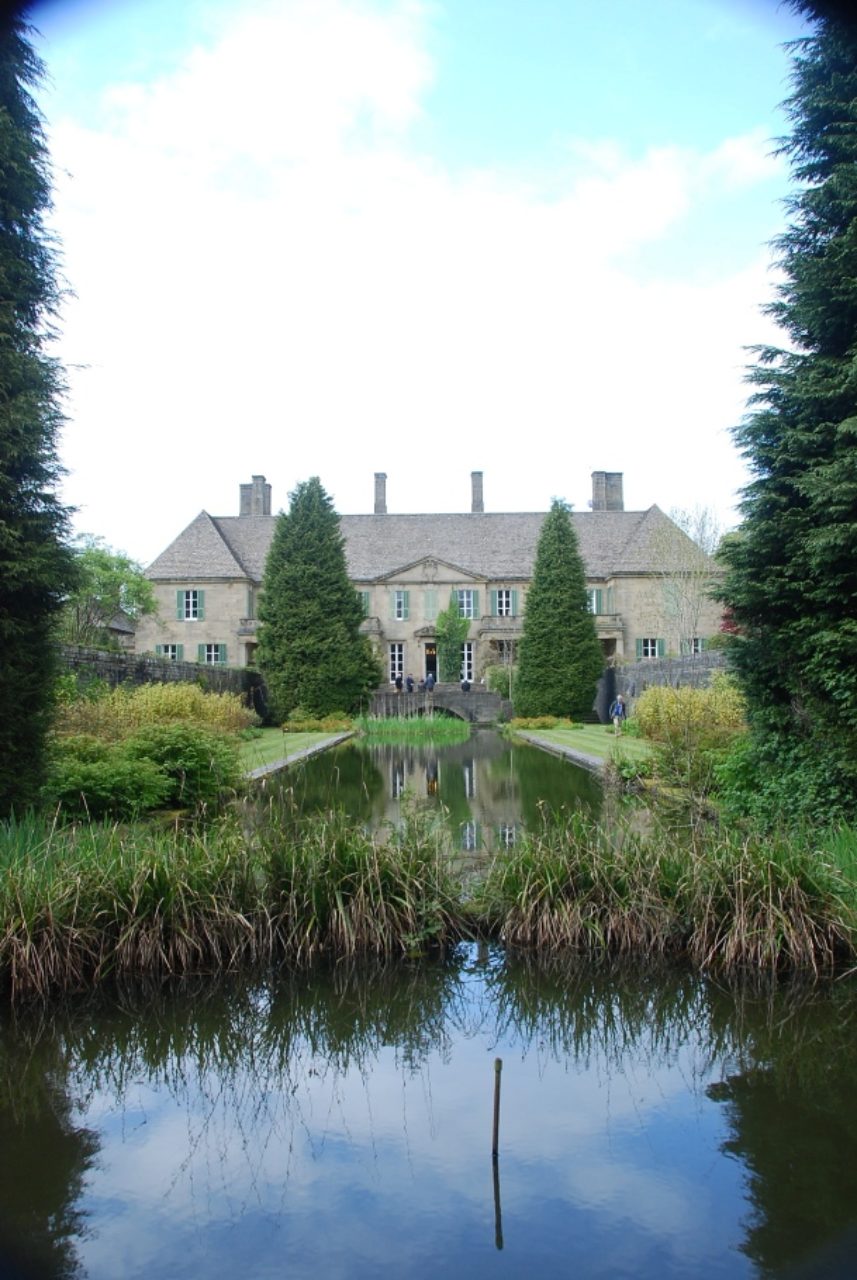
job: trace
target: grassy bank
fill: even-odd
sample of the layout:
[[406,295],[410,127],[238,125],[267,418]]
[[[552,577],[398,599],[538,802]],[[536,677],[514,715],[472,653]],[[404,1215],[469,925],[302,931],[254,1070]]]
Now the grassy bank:
[[341,815],[321,815],[297,824],[271,804],[261,818],[249,805],[203,828],[78,826],[62,829],[34,821],[0,826],[0,981],[13,998],[79,989],[114,977],[213,972],[275,962],[302,963],[322,954],[340,959],[404,955],[466,936],[489,936],[540,954],[582,953],[682,957],[701,969],[720,972],[801,970],[815,975],[835,972],[857,956],[857,832],[841,832],[822,847],[805,842],[662,833],[646,839],[628,830],[606,832],[579,816],[526,837],[491,863],[480,881],[458,881],[441,827],[415,814],[385,840],[357,829]]
[[328,731],[305,732],[285,732],[279,728],[266,728],[257,731],[254,736],[242,742],[239,751],[239,759],[243,772],[248,773],[255,769],[282,761],[328,740],[334,735]]
[[646,740],[625,734],[616,735],[612,726],[584,724],[568,728],[543,729],[531,730],[540,738],[575,751],[609,760],[617,754],[632,760],[648,759],[652,753],[652,747]]

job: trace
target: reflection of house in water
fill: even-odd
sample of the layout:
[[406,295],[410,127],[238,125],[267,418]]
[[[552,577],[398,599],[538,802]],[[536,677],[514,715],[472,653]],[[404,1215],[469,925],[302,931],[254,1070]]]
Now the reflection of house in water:
[[406,796],[445,813],[455,846],[466,852],[512,847],[526,826],[535,827],[539,822],[538,805],[547,787],[553,790],[549,801],[558,806],[599,803],[600,789],[596,782],[562,762],[551,759],[532,748],[512,745],[491,730],[474,732],[464,743],[440,747],[424,746],[366,745],[363,749],[369,752],[387,783],[378,818],[395,824],[400,820],[402,799]]

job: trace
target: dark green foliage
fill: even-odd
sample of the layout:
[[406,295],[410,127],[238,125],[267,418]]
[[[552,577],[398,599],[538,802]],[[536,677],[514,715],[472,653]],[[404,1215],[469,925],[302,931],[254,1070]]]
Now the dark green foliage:
[[290,510],[279,515],[268,556],[259,611],[261,622],[257,662],[264,673],[274,714],[282,720],[297,706],[315,716],[356,709],[366,694],[380,683],[381,673],[368,641],[360,632],[362,610],[359,596],[348,579],[343,540],[337,513],[317,476],[299,484],[290,497]]
[[100,758],[87,759],[77,755],[64,742],[64,749],[53,763],[46,796],[54,806],[59,806],[66,817],[87,817],[95,820],[107,817],[113,819],[133,818],[165,804],[171,783],[161,768],[151,761],[129,759],[121,751],[105,744]]
[[585,574],[567,504],[555,499],[542,527],[538,544],[532,582],[527,597],[519,655],[519,664],[513,692],[516,716],[562,715],[581,716],[592,710],[597,682],[603,668],[603,659],[588,601]]
[[454,682],[459,680],[462,668],[462,645],[467,639],[470,625],[468,619],[461,616],[457,593],[453,591],[447,608],[439,613],[436,620],[436,629],[439,675],[440,680],[446,682]]
[[238,760],[238,745],[236,740],[217,732],[182,723],[148,725],[138,730],[123,742],[121,750],[128,760],[154,763],[165,773],[170,785],[165,799],[169,803],[184,807],[216,802],[223,793],[238,786],[241,777]]
[[790,158],[798,189],[789,202],[790,226],[777,242],[784,281],[770,310],[792,343],[789,349],[760,348],[751,374],[753,410],[735,434],[754,475],[744,494],[742,536],[726,541],[722,555],[729,568],[723,594],[741,634],[730,648],[748,698],[754,744],[742,767],[752,759],[760,787],[779,791],[818,813],[854,813],[857,808],[857,219],[857,28],[849,21],[838,21],[829,7],[802,1],[794,6],[816,21],[813,36],[794,45],[793,94],[787,104],[794,129],[780,148]]
[[0,16],[0,657],[0,815],[23,810],[36,800],[44,769],[44,742],[50,714],[53,662],[52,625],[72,576],[71,554],[61,545],[67,531],[67,515],[53,494],[59,475],[55,441],[61,421],[59,402],[63,384],[59,367],[45,352],[58,299],[55,252],[42,221],[50,205],[49,167],[40,116],[28,89],[39,81],[43,67],[26,40],[27,28],[19,18]]
[[50,806],[60,806],[66,816],[129,818],[168,805],[189,808],[215,803],[223,793],[239,786],[238,742],[217,732],[182,723],[148,725],[120,742],[105,741],[88,734],[70,735],[54,740],[44,798]]

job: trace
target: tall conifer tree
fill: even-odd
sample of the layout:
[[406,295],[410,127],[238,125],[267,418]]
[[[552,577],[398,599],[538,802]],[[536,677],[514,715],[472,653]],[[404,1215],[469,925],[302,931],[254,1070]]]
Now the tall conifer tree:
[[314,715],[355,710],[361,699],[380,682],[380,670],[367,639],[359,631],[363,615],[359,596],[349,580],[338,514],[317,476],[299,484],[290,495],[290,508],[278,516],[267,560],[259,611],[261,623],[257,659],[264,674],[275,715],[285,716],[298,707]]
[[789,157],[798,189],[789,201],[790,225],[776,243],[784,281],[770,310],[790,340],[789,348],[760,347],[752,373],[752,411],[735,433],[754,476],[744,492],[741,535],[727,541],[723,554],[729,568],[723,596],[743,634],[733,645],[733,657],[749,698],[758,769],[789,803],[821,815],[857,809],[857,32],[852,19],[840,19],[833,4],[796,0],[794,7],[815,21],[812,36],[793,45],[792,95],[786,104],[793,127],[780,149]]
[[543,523],[538,543],[532,581],[527,597],[519,655],[519,666],[514,688],[515,713],[522,716],[557,715],[581,716],[592,710],[597,682],[603,668],[603,658],[590,608],[584,569],[568,506],[556,498]]
[[0,17],[0,815],[25,809],[36,800],[43,769],[45,735],[49,720],[54,659],[53,624],[72,576],[71,554],[63,544],[68,531],[66,514],[54,494],[59,474],[56,452],[57,433],[62,420],[60,399],[63,387],[61,371],[45,351],[58,299],[55,252],[43,222],[51,197],[49,164],[40,115],[29,90],[41,80],[42,65],[29,43],[26,23],[10,13]]

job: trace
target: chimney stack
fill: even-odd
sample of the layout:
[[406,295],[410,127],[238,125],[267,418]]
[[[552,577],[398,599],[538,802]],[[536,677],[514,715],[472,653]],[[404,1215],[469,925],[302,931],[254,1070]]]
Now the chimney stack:
[[386,495],[386,473],[375,472],[374,476],[375,486],[374,509],[375,514],[387,514]]
[[264,475],[254,475],[251,484],[240,484],[240,501],[239,512],[240,516],[271,516],[271,485],[266,482]]
[[623,484],[623,473],[615,472],[596,471],[592,473],[592,494],[591,507],[592,511],[603,510],[624,511]]
[[480,513],[484,512],[483,490],[483,471],[474,471],[471,473],[472,487],[472,504],[471,509],[472,513]]

